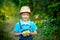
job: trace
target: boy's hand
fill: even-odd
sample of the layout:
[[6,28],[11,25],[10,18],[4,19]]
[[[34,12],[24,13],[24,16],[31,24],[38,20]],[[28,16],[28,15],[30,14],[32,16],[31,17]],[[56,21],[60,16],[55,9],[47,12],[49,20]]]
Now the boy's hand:
[[24,37],[28,35],[25,34],[22,34]]
[[24,37],[27,36],[31,35],[29,34],[22,34]]

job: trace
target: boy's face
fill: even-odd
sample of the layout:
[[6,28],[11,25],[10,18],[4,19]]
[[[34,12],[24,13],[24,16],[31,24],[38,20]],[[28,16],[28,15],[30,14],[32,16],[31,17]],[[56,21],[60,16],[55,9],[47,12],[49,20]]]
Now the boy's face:
[[21,16],[23,20],[28,20],[29,18],[29,13],[22,13]]

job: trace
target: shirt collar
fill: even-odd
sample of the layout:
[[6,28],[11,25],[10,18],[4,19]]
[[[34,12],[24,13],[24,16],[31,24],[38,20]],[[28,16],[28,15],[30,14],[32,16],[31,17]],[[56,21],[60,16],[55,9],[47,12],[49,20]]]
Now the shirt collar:
[[[21,25],[25,25],[24,24],[21,18],[20,21]],[[29,19],[27,24],[30,25],[30,21]]]

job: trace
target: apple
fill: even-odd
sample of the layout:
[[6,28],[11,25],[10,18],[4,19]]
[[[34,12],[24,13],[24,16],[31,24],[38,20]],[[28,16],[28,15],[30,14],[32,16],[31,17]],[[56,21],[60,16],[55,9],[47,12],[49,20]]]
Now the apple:
[[21,33],[23,34],[29,34],[30,32],[31,31],[27,30],[23,32]]

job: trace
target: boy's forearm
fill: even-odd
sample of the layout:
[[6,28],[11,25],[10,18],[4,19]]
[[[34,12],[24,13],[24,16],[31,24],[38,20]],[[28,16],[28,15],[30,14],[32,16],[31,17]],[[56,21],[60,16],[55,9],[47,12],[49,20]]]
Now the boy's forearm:
[[21,33],[14,33],[15,36],[17,36],[21,35]]
[[37,35],[37,31],[33,31],[35,32],[31,32],[30,35]]
[[32,32],[32,33],[29,34],[31,35],[37,35],[37,34]]

